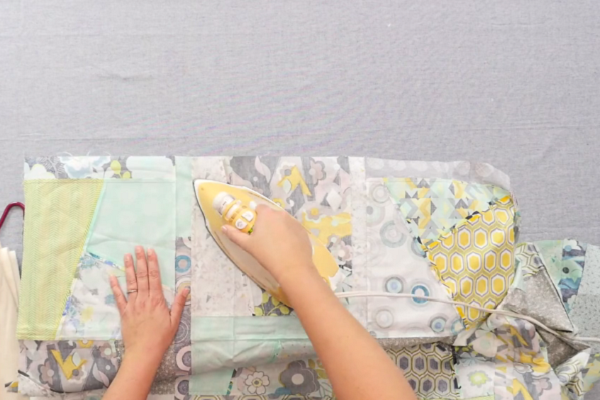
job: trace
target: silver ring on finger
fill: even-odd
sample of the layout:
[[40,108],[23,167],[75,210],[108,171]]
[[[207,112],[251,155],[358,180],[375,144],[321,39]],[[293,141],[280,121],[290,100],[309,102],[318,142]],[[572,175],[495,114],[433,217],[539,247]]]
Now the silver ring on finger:
[[139,291],[136,289],[130,289],[132,290],[129,290],[128,289],[127,294],[136,293]]

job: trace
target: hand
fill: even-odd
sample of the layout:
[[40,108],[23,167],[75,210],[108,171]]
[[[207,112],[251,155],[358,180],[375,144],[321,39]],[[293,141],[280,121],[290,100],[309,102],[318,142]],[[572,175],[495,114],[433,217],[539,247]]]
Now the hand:
[[126,352],[125,359],[130,357],[138,363],[148,363],[157,367],[160,363],[165,352],[172,342],[177,331],[189,289],[186,289],[176,295],[171,311],[167,305],[163,294],[157,257],[153,249],[148,249],[148,260],[142,246],[137,246],[135,250],[137,262],[137,274],[134,268],[132,256],[128,254],[124,257],[126,274],[127,288],[130,298],[126,299],[115,276],[110,276],[110,282],[121,317],[122,327],[122,335]]
[[312,247],[306,230],[299,222],[283,210],[276,210],[264,205],[260,205],[256,208],[257,218],[251,234],[243,233],[233,227],[224,225],[222,230],[229,239],[254,257],[263,267],[267,269],[284,289],[288,282],[292,281],[300,274],[318,274],[312,260]]

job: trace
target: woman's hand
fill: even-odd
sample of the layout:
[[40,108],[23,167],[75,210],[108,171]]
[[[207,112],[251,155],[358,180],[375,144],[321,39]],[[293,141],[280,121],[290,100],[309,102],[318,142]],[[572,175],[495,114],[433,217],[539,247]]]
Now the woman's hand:
[[143,247],[137,246],[135,250],[137,262],[137,272],[134,268],[133,260],[130,254],[125,255],[125,268],[127,285],[128,299],[124,295],[115,277],[111,275],[110,282],[121,317],[122,333],[125,349],[125,358],[131,358],[140,363],[147,363],[158,367],[165,352],[172,342],[177,331],[189,289],[186,289],[176,295],[171,311],[167,305],[163,293],[157,257],[155,251],[149,248],[147,260]]
[[284,289],[288,282],[292,282],[299,276],[318,274],[312,260],[312,248],[309,237],[304,227],[284,210],[276,210],[264,205],[259,205],[256,209],[257,217],[252,233],[249,235],[224,224],[223,231],[229,239],[249,253],[264,267],[268,270]]
[[148,259],[141,245],[135,248],[137,263],[137,273],[134,268],[132,256],[128,254],[124,258],[127,285],[128,299],[124,295],[115,276],[110,276],[110,282],[121,317],[121,327],[125,350],[124,357],[116,377],[103,398],[105,400],[127,399],[132,400],[142,400],[147,398],[153,380],[165,352],[172,342],[177,331],[189,289],[185,289],[176,296],[170,311],[167,306],[162,289],[160,274],[156,253],[152,249],[148,249]]
[[312,250],[308,234],[301,224],[284,211],[277,211],[265,206],[259,206],[256,210],[258,215],[251,235],[246,234],[228,225],[224,230],[228,238],[250,254],[273,275],[282,287],[324,365],[337,397],[341,399],[416,399],[413,391],[401,372],[374,339],[346,309],[319,275],[312,261]]

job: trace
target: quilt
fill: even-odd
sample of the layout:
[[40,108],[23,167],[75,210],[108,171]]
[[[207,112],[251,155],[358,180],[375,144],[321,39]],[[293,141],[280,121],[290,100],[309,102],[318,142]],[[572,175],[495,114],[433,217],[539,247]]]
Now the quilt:
[[[433,298],[351,297],[341,300],[358,321],[375,337],[407,378],[420,399],[451,398],[528,399],[581,398],[600,377],[600,354],[575,339],[577,329],[569,316],[577,314],[577,292],[586,286],[586,269],[599,269],[598,247],[571,239],[530,243],[518,243],[520,213],[507,176],[489,164],[464,162],[443,163],[352,157],[118,157],[110,156],[27,157],[24,164],[26,217],[18,318],[14,327],[18,340],[18,378],[7,383],[7,390],[30,396],[97,399],[117,374],[123,354],[119,318],[107,277],[116,276],[124,287],[122,256],[139,243],[157,250],[166,302],[188,286],[191,290],[177,336],[164,357],[151,392],[151,398],[177,399],[298,398],[334,398],[331,384],[293,310],[257,286],[224,255],[208,233],[192,189],[192,179],[208,179],[250,188],[273,200],[315,235],[332,253],[344,278],[337,292],[405,293]],[[451,301],[492,309],[505,309],[530,317],[572,336],[558,338],[523,319],[486,313]]]

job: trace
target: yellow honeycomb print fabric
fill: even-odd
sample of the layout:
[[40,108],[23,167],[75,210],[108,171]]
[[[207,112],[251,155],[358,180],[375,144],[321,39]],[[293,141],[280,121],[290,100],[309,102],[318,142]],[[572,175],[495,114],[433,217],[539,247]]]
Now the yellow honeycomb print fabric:
[[[429,259],[436,273],[447,288],[454,300],[493,309],[501,302],[513,281],[514,273],[514,229],[515,207],[511,197],[505,197],[492,206],[488,211],[473,215],[463,223],[458,225],[447,235],[427,245]],[[467,327],[476,324],[488,315],[475,309],[462,306],[456,306]]]

